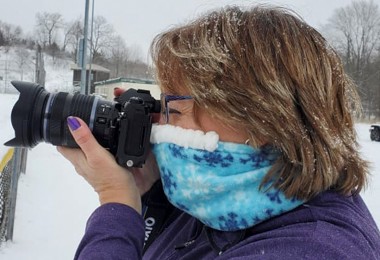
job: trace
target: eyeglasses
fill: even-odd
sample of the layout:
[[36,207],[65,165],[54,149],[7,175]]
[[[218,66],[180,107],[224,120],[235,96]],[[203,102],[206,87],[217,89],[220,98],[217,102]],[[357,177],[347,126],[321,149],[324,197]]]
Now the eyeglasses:
[[190,96],[171,95],[166,95],[168,94],[161,93],[161,115],[162,113],[163,120],[166,124],[169,123],[169,114],[171,113],[175,113],[180,114],[180,112],[179,111],[175,109],[171,109],[169,106],[169,102],[171,101],[186,100],[192,99],[192,97]]

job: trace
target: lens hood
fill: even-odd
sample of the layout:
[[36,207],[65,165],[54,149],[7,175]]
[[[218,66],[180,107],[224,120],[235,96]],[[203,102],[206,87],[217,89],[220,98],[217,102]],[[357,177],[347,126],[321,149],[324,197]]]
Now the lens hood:
[[43,109],[45,98],[49,93],[42,87],[35,83],[16,81],[11,81],[12,85],[20,92],[19,98],[12,110],[11,116],[11,120],[15,133],[15,138],[5,143],[4,145],[16,147],[18,146],[27,147],[35,147],[42,138],[40,131],[41,114],[43,116]]

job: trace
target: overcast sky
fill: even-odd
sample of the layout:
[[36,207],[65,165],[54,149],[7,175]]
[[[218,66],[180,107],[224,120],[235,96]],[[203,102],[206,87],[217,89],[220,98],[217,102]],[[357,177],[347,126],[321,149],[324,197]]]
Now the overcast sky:
[[[249,5],[257,2],[275,4],[291,8],[301,15],[309,24],[317,28],[326,23],[328,18],[333,14],[334,9],[348,5],[354,0],[284,0],[266,1],[220,0],[95,0],[95,15],[101,15],[105,17],[109,23],[113,25],[116,32],[126,40],[128,46],[137,45],[141,46],[142,53],[146,54],[150,43],[153,37],[158,33],[168,28],[173,25],[184,22],[195,17],[201,13],[207,10],[229,5]],[[23,28],[24,33],[32,33],[35,23],[35,16],[37,12],[57,12],[63,15],[64,21],[69,21],[79,17],[84,17],[85,0],[0,0],[0,21],[18,25]],[[379,5],[380,5],[380,0],[373,0]],[[89,0],[91,5],[93,0]]]

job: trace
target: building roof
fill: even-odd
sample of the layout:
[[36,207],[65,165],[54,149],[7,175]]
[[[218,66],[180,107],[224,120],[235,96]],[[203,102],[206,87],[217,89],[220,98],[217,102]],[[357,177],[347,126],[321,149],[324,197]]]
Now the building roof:
[[117,83],[124,82],[132,83],[149,84],[156,84],[155,81],[148,79],[129,78],[128,78],[120,77],[119,78],[107,79],[109,80],[95,82],[94,84],[97,86],[101,85],[105,85]]
[[[110,70],[99,65],[95,64],[91,64],[91,70],[94,71],[98,71],[103,72],[110,73]],[[78,64],[72,63],[70,69],[73,70],[81,70],[82,68],[77,65]],[[87,64],[86,66],[86,70],[89,70],[90,64]]]

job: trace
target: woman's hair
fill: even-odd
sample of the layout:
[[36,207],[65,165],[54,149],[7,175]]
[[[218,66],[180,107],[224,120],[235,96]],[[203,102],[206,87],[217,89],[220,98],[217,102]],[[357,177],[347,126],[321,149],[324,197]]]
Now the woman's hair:
[[209,13],[188,24],[171,29],[157,36],[152,43],[151,52],[157,72],[157,79],[162,89],[172,93],[192,95],[197,109],[202,109],[230,127],[245,128],[250,137],[250,145],[257,147],[264,142],[272,145],[281,151],[281,156],[266,177],[262,185],[269,183],[280,189],[289,197],[308,199],[325,190],[332,189],[348,194],[359,192],[366,183],[367,163],[361,159],[357,148],[356,135],[351,111],[360,111],[360,104],[355,85],[345,73],[340,59],[321,34],[307,24],[295,14],[285,8],[262,6],[257,6],[250,9],[241,9],[237,7],[229,7]]

